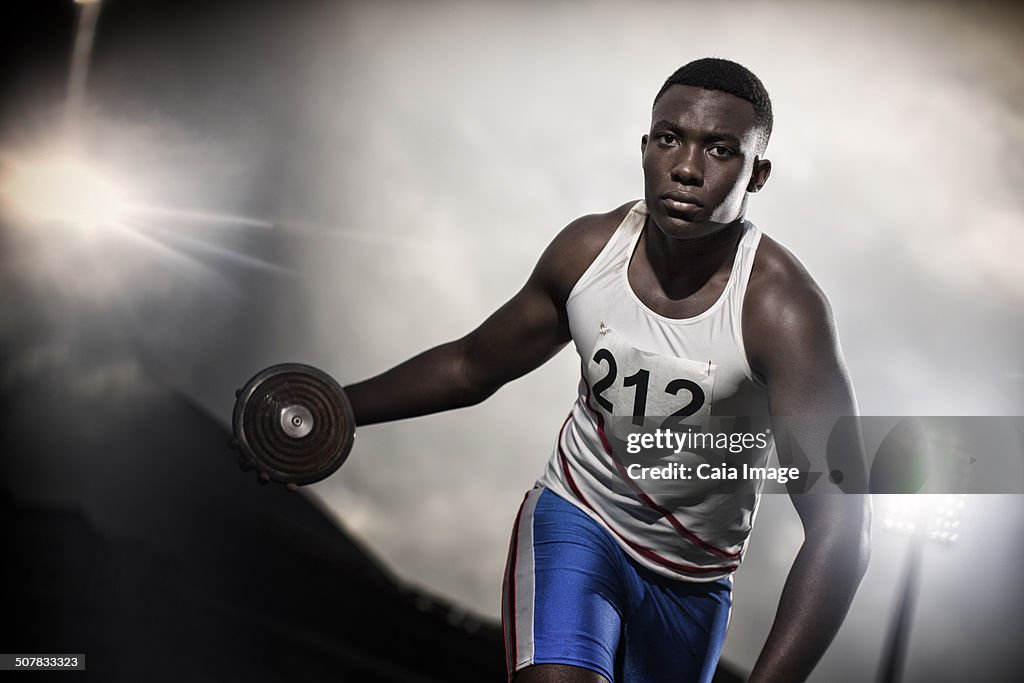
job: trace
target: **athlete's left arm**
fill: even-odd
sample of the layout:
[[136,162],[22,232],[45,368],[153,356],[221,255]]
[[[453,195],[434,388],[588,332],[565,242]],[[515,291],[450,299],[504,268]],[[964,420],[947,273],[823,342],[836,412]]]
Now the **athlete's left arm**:
[[867,471],[859,428],[856,423],[857,406],[827,299],[803,268],[784,250],[773,244],[780,258],[756,288],[752,280],[743,316],[744,337],[752,367],[765,379],[780,465],[812,473],[788,491],[804,528],[804,540],[787,577],[773,625],[750,678],[750,683],[790,683],[806,680],[841,626],[868,563],[871,508],[866,489]]

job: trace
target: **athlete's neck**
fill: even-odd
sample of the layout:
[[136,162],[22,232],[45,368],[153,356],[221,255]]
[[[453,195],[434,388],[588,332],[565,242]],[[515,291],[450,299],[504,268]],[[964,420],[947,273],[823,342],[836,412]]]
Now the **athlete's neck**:
[[698,291],[716,274],[721,271],[728,272],[731,268],[733,257],[743,231],[743,220],[739,219],[708,235],[692,239],[671,238],[648,219],[645,225],[642,240],[643,253],[665,294],[672,299],[682,299]]

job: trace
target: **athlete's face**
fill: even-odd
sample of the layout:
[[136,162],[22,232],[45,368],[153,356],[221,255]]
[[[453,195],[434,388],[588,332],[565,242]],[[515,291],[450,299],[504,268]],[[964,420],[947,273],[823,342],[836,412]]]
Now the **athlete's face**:
[[645,180],[645,199],[652,220],[670,238],[691,239],[710,235],[743,216],[746,192],[759,190],[769,176],[771,164],[757,157],[758,132],[753,104],[727,93],[690,86],[674,85],[667,90],[653,107],[651,131],[642,138],[643,167]]

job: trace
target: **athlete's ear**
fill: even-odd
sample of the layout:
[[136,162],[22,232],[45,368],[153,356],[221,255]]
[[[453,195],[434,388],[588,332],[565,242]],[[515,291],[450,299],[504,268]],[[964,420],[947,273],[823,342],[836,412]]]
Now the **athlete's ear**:
[[765,159],[761,159],[758,157],[755,158],[751,175],[747,188],[747,192],[757,192],[763,187],[771,173],[772,165],[770,161]]
[[649,137],[646,133],[642,136],[641,143],[641,154],[644,155],[649,138]]

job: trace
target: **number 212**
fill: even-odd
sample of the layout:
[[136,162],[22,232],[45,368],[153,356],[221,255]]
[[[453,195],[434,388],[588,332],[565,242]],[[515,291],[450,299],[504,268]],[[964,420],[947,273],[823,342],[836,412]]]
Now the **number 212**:
[[[665,393],[673,395],[684,389],[690,392],[691,396],[690,402],[667,418],[662,424],[662,428],[678,428],[680,421],[698,412],[704,404],[706,397],[701,387],[691,380],[679,378],[669,382],[664,389]],[[601,395],[616,381],[618,372],[616,360],[608,349],[602,348],[595,352],[593,359],[598,364],[606,362],[608,366],[608,373],[593,385],[594,396],[599,404],[609,413],[613,413],[613,403]],[[647,399],[650,371],[645,369],[639,369],[635,374],[623,378],[623,387],[636,387],[632,416],[632,423],[637,426],[643,426]]]

